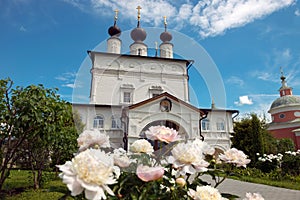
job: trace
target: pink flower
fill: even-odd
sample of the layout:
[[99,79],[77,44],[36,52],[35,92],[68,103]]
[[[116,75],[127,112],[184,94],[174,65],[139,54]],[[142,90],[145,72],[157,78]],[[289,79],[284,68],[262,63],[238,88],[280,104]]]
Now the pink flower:
[[164,168],[159,166],[155,167],[151,167],[142,165],[138,165],[136,173],[137,175],[142,181],[147,182],[159,179],[163,176],[164,172]]
[[166,126],[161,126],[157,125],[159,126],[153,126],[148,129],[145,133],[148,139],[155,140],[157,140],[168,143],[176,141],[181,139],[177,131],[171,128],[165,127]]
[[246,167],[247,164],[250,163],[251,160],[249,159],[247,159],[247,155],[244,154],[244,152],[239,150],[235,148],[233,148],[224,152],[224,154],[220,154],[219,157],[222,160],[226,163],[230,163],[234,164],[238,167],[242,167],[240,166]]

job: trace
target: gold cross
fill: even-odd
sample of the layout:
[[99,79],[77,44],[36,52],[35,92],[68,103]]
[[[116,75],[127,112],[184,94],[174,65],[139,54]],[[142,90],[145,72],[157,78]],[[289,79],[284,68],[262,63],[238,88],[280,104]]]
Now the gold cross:
[[119,12],[117,8],[114,12],[115,12],[115,18],[114,16],[115,22],[118,18],[118,12]]
[[142,8],[143,7],[139,6],[136,8],[138,11],[138,21],[140,21],[140,16],[141,18],[140,14],[140,11]]
[[164,18],[164,24],[167,25],[166,17],[167,18],[166,16],[162,17]]

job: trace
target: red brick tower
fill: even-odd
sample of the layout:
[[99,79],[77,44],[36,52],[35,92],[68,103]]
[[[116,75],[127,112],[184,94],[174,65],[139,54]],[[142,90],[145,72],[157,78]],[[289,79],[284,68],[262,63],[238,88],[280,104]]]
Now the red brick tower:
[[291,138],[294,142],[296,149],[300,149],[300,97],[292,95],[292,88],[287,86],[286,78],[281,71],[281,81],[282,85],[279,90],[281,96],[275,100],[272,104],[269,111],[268,111],[271,115],[272,121],[269,125],[268,129],[274,137],[279,138]]

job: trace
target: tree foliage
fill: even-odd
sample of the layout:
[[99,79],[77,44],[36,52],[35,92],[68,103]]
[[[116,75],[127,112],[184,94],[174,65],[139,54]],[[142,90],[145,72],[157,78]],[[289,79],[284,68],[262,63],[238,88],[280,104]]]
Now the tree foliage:
[[249,118],[245,118],[240,121],[241,122],[236,122],[234,126],[234,132],[235,132],[232,139],[232,145],[238,149],[242,150],[246,154],[247,154],[252,161],[257,159],[256,153],[264,154],[263,138],[263,134],[265,133],[264,125],[255,114],[251,114]]
[[39,187],[42,180],[42,171],[50,165],[53,156],[54,154],[56,160],[65,157],[72,156],[67,149],[76,146],[76,140],[78,134],[74,124],[72,109],[71,105],[60,99],[59,95],[56,94],[57,89],[49,89],[45,88],[41,85],[31,85],[25,88],[21,87],[12,88],[13,83],[10,79],[0,80],[0,93],[1,97],[0,108],[1,129],[0,140],[0,153],[2,162],[0,169],[1,176],[0,179],[0,190],[11,168],[19,161],[24,161],[32,169],[35,183],[35,188]]
[[260,120],[256,114],[252,113],[247,117],[244,118],[238,122],[235,122],[234,127],[234,132],[232,140],[232,146],[237,148],[243,151],[248,155],[251,160],[251,164],[253,167],[258,159],[257,152],[261,155],[266,154],[272,154],[283,153],[286,151],[293,150],[293,142],[289,139],[277,139],[272,136],[267,130],[267,125],[266,120]]

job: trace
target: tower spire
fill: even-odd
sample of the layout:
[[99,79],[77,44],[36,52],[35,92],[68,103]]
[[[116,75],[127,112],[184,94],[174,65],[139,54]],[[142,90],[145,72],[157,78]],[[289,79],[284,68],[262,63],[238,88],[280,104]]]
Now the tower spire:
[[143,8],[141,6],[137,6],[136,10],[137,9],[138,10],[137,21],[138,19],[137,28],[141,27],[140,26],[140,21],[141,15],[140,10]]
[[282,84],[279,90],[281,98],[283,96],[289,95],[292,95],[292,88],[287,86],[286,77],[284,75],[282,67],[280,67],[280,71],[281,75],[280,80],[281,78],[281,84]]
[[167,19],[166,21],[167,17],[166,16],[162,17],[164,18],[164,22],[165,32],[167,31]]
[[115,12],[114,22],[114,26],[116,26],[116,24],[118,17],[118,11],[119,13],[118,9],[115,9],[114,13]]
[[114,22],[113,26],[109,27],[108,32],[108,33],[111,37],[107,40],[107,52],[110,53],[120,54],[121,52],[121,44],[122,42],[120,38],[119,37],[121,34],[121,29],[116,25],[118,17],[118,9],[114,10],[115,14],[114,18]]
[[161,33],[160,38],[162,42],[160,45],[160,57],[169,58],[173,58],[173,45],[170,41],[172,40],[172,35],[171,33],[167,31],[167,17],[165,16],[163,16],[164,20],[164,27],[165,29],[163,33]]

